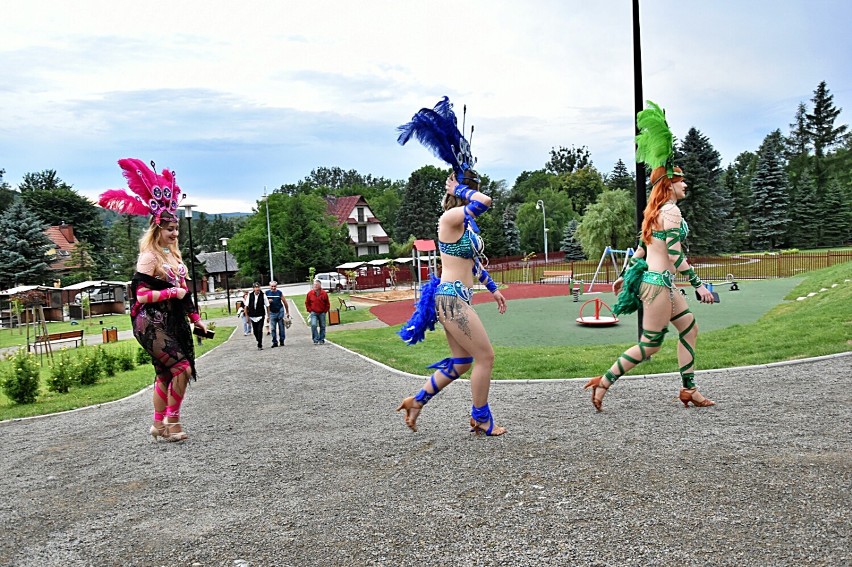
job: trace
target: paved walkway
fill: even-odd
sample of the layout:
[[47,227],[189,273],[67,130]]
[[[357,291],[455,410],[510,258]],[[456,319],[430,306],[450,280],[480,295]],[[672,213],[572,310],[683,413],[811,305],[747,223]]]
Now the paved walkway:
[[849,389],[850,355],[799,363],[698,374],[702,390],[719,402],[715,408],[686,410],[674,400],[679,381],[671,376],[624,379],[607,395],[604,414],[595,414],[580,381],[494,382],[490,402],[497,419],[510,433],[494,440],[470,436],[466,424],[470,401],[467,381],[452,384],[422,411],[419,433],[409,432],[393,409],[423,381],[390,370],[333,345],[313,346],[306,326],[296,320],[284,348],[256,351],[253,339],[239,333],[198,361],[199,380],[190,387],[182,414],[190,439],[182,444],[149,443],[150,391],[99,407],[49,417],[0,424],[0,479],[0,564],[17,566],[122,565],[232,566],[259,565],[845,565],[852,563],[850,516],[852,508],[852,396]]

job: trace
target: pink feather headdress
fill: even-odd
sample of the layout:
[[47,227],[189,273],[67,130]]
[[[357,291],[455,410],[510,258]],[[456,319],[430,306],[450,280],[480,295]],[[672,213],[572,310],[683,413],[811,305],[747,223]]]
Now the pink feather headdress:
[[131,158],[125,158],[118,161],[130,189],[136,195],[132,195],[121,189],[114,189],[108,190],[101,194],[98,201],[100,206],[123,214],[144,215],[152,214],[151,223],[156,224],[167,218],[171,221],[177,221],[177,208],[181,198],[181,191],[175,182],[175,173],[168,169],[163,169],[161,174],[156,173],[155,166],[152,160],[150,169],[142,160]]

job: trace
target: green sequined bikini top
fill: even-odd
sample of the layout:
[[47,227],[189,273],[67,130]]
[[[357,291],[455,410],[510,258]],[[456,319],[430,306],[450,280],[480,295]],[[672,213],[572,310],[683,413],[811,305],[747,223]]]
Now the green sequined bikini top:
[[678,237],[679,241],[683,242],[688,235],[689,231],[688,225],[685,219],[681,219],[681,224],[679,228],[672,228],[661,231],[652,231],[652,237],[665,241],[669,238],[674,236]]

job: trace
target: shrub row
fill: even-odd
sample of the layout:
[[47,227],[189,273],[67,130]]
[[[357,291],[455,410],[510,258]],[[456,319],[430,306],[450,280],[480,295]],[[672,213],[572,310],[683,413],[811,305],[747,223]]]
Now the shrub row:
[[[135,348],[105,348],[101,346],[77,348],[72,352],[62,347],[55,359],[46,381],[49,392],[67,393],[74,384],[84,386],[95,384],[101,377],[113,377],[117,372],[131,370],[136,367],[138,355]],[[4,393],[15,403],[24,404],[35,402],[38,396],[41,368],[34,355],[22,348],[5,358],[10,362],[0,379]]]

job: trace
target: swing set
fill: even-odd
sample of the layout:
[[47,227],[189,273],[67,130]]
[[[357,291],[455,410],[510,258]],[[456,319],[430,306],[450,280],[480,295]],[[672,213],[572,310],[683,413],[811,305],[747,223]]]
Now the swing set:
[[[616,273],[621,273],[627,266],[630,258],[635,254],[635,250],[632,248],[628,248],[625,250],[620,250],[607,246],[603,252],[595,273],[588,288],[587,293],[592,291],[595,281],[602,268],[607,257],[609,257]],[[616,258],[616,254],[625,254],[620,269]]]

